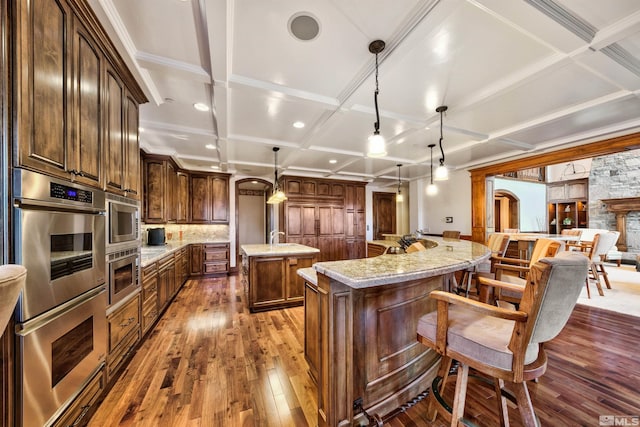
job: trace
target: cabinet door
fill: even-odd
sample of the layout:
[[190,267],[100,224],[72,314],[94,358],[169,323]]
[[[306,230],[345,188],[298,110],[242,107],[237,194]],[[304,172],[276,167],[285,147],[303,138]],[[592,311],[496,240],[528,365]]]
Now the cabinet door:
[[125,188],[124,182],[125,154],[124,144],[123,109],[124,88],[115,71],[108,66],[107,69],[105,86],[106,96],[105,108],[106,116],[106,129],[105,133],[106,151],[106,185],[107,191],[111,191],[117,193],[123,193]]
[[200,244],[190,245],[190,275],[202,275],[203,271],[203,250],[204,246]]
[[136,199],[140,199],[140,160],[139,137],[138,131],[139,125],[139,116],[138,103],[131,97],[127,95],[126,100],[125,127],[126,131],[125,138],[126,155],[125,162],[125,190],[128,196]]
[[192,175],[190,177],[190,200],[191,202],[190,207],[191,223],[209,223],[211,216],[211,197],[209,179],[206,175]]
[[144,164],[145,174],[145,183],[144,218],[145,222],[150,223],[165,223],[165,190],[166,186],[165,177],[165,165],[163,160],[146,159]]
[[177,199],[177,207],[176,222],[180,223],[184,223],[188,221],[188,211],[189,189],[189,178],[188,174],[181,172],[177,172],[177,193],[178,191]]
[[212,205],[212,211],[211,222],[216,223],[229,223],[229,182],[227,177],[212,176],[211,179]]
[[165,199],[165,218],[167,222],[176,221],[176,210],[177,202],[176,204],[177,186],[177,177],[176,172],[174,166],[170,162],[166,162],[166,181],[167,185],[163,195]]
[[321,337],[320,328],[320,301],[317,288],[315,285],[305,282],[304,293],[305,293],[304,302],[304,350],[305,358],[309,366],[309,372],[317,383],[318,378],[318,373],[320,362],[320,341]]
[[73,108],[72,102],[70,50],[71,43],[67,38],[71,31],[71,12],[65,3],[54,0],[42,0],[37,2],[22,0],[13,2],[16,9],[16,43],[20,48],[16,50],[16,78],[19,83],[18,94],[13,101],[18,112],[19,165],[67,178],[71,177],[67,171],[67,154],[70,142],[71,132],[69,115]]
[[73,54],[75,71],[74,80],[74,125],[73,142],[70,146],[69,153],[69,167],[77,177],[77,181],[89,185],[101,188],[103,183],[102,138],[102,122],[100,113],[102,56],[96,43],[77,18],[74,22],[74,35]]
[[286,297],[287,301],[303,300],[304,296],[304,286],[305,280],[297,274],[297,269],[311,267],[315,259],[314,257],[287,257],[287,264],[288,270],[287,275],[288,277],[287,282]]
[[260,309],[260,307],[280,304],[284,302],[286,297],[285,283],[286,275],[285,258],[281,257],[252,257],[250,268],[250,308]]

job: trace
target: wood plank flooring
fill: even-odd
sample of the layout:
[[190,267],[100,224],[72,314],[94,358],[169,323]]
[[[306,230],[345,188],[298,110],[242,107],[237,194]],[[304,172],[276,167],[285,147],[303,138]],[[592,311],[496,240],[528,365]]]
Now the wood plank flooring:
[[[303,307],[249,314],[239,276],[188,281],[133,358],[90,421],[89,426],[317,426],[317,401],[315,385],[308,374],[303,352]],[[599,426],[599,415],[640,415],[640,319],[593,308],[577,306],[568,324],[560,335],[546,346],[550,366],[539,382],[528,384],[534,406],[543,426]],[[468,392],[467,417],[480,426],[498,426],[494,395],[484,389],[471,385]],[[421,401],[385,421],[388,426],[446,426],[441,417],[432,423],[425,418],[426,402]],[[509,407],[512,425],[521,426],[516,409]]]

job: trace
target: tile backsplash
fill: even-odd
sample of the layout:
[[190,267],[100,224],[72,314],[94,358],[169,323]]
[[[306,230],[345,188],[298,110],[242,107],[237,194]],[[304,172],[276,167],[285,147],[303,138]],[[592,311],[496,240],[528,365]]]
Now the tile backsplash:
[[165,228],[165,233],[167,242],[179,240],[180,232],[182,232],[182,240],[229,240],[229,226],[220,224],[209,225],[205,224],[142,224],[142,236],[143,244],[146,243],[146,230],[152,228]]

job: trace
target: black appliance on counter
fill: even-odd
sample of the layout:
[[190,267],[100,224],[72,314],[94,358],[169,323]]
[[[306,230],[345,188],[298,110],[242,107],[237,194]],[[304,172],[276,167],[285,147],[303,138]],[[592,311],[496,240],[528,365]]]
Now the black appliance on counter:
[[156,246],[165,245],[166,241],[165,236],[165,228],[152,228],[147,230],[147,244],[150,246]]

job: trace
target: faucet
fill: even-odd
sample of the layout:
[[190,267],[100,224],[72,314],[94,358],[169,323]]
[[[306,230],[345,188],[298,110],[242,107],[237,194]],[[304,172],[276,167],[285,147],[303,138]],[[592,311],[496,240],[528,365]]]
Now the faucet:
[[280,235],[280,234],[284,235],[286,234],[275,229],[270,232],[270,245],[273,246],[275,236]]

